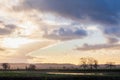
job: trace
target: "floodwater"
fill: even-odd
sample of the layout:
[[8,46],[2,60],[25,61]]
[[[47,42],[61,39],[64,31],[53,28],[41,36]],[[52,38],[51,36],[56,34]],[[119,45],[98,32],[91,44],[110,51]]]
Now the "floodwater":
[[71,73],[59,72],[47,72],[47,74],[55,74],[68,75],[103,75],[103,73]]

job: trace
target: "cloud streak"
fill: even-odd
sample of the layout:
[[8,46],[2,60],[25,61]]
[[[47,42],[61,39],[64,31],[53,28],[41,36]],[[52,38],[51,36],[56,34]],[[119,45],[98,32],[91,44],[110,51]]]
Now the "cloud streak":
[[86,51],[95,50],[108,49],[116,49],[120,48],[120,44],[104,44],[92,45],[85,44],[81,47],[76,47],[75,51],[76,50],[81,51]]

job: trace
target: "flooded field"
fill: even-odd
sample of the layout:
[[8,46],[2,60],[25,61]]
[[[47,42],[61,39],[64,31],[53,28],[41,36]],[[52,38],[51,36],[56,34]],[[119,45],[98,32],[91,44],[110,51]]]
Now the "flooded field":
[[47,74],[52,74],[65,75],[104,75],[104,73],[71,73],[59,72],[47,72]]
[[90,71],[86,72],[87,71],[82,72],[78,72],[74,71],[70,72],[69,70],[67,71],[51,71],[43,70],[45,71],[41,70],[43,71],[0,71],[0,80],[120,80],[120,72],[118,71],[114,72],[113,70],[113,72],[111,71],[107,72],[109,71],[100,72],[102,71],[96,71],[96,72],[94,71],[90,72],[92,71],[88,72]]

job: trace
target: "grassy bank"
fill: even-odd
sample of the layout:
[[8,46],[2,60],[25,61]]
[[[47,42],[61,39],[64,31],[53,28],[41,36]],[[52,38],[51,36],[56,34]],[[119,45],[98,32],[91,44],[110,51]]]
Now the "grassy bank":
[[34,77],[0,77],[0,80],[120,80],[120,77],[116,77],[110,76],[112,77],[108,76],[50,76],[46,75],[48,76]]
[[[48,70],[43,70],[39,71],[41,70],[37,71],[39,70],[35,71],[36,70],[30,71],[17,71],[13,70],[15,71],[0,71],[0,80],[120,80],[120,76],[118,71],[115,70],[108,72],[106,70],[102,71],[104,70],[100,71],[93,71],[95,70],[91,71],[84,71],[87,72],[94,72],[92,73],[97,72],[97,73],[99,72],[103,72],[103,75],[72,75],[56,74],[50,74],[46,73],[50,71]],[[73,70],[53,70],[51,71],[58,72],[69,72],[67,73],[72,72],[76,72],[78,73],[77,71]],[[83,71],[78,70],[80,74],[81,71],[82,72]]]

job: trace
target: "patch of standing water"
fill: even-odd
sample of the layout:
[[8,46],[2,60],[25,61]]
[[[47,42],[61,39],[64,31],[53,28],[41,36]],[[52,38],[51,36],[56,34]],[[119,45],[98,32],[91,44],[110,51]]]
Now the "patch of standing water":
[[67,75],[103,75],[103,73],[69,73],[57,72],[47,72],[47,74],[54,74]]

